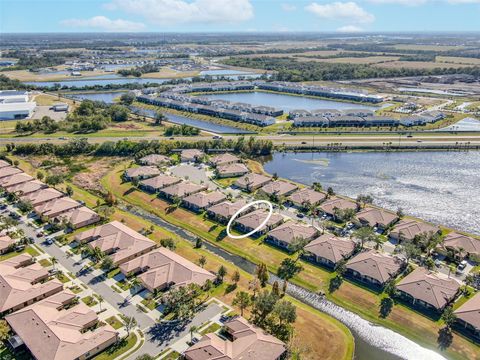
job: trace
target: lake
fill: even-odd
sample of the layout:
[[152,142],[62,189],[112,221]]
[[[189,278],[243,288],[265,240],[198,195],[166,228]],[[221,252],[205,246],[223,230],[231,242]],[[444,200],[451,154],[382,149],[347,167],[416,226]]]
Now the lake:
[[282,94],[254,91],[256,92],[234,93],[209,94],[204,95],[210,99],[220,99],[235,102],[242,102],[254,105],[262,105],[274,107],[288,111],[296,109],[312,110],[317,109],[336,109],[340,110],[345,109],[370,109],[375,110],[380,108],[374,106],[356,103],[352,103],[329,100]]
[[142,84],[153,83],[160,84],[172,80],[170,79],[144,78],[131,78],[119,77],[114,74],[107,74],[105,75],[101,75],[97,77],[85,78],[74,80],[52,81],[24,82],[26,84],[44,87],[52,87],[58,84],[62,87],[67,87],[69,88],[74,87],[97,86],[115,85],[136,84]]
[[480,120],[468,117],[461,120],[456,123],[440,129],[434,130],[435,131],[457,131],[461,132],[476,131],[480,131]]
[[335,192],[354,198],[359,194],[371,194],[375,200],[375,204],[395,211],[400,207],[407,214],[460,230],[480,234],[480,152],[392,152],[388,153],[376,152],[341,153],[275,153],[270,159],[264,159],[264,166],[266,171],[294,181],[310,185],[314,182],[320,182],[324,188],[331,186]]
[[[180,125],[184,124],[192,126],[198,128],[202,130],[209,131],[216,133],[225,134],[251,134],[251,132],[233,127],[203,121],[182,116],[165,113],[164,114],[168,119],[168,121]],[[146,109],[132,106],[130,108],[133,112],[137,114],[151,117],[155,117],[155,111],[150,109]]]
[[102,101],[106,103],[113,103],[115,98],[119,97],[124,94],[126,93],[124,92],[97,92],[93,93],[86,93],[70,94],[64,95],[68,98],[74,99],[77,100],[85,100]]

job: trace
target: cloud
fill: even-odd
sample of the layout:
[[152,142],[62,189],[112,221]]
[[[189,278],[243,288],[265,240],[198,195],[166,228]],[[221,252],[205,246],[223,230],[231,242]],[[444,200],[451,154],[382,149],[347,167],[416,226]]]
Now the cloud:
[[171,25],[185,23],[236,23],[245,21],[254,17],[254,8],[249,0],[195,0],[191,1],[179,0],[114,0],[104,6],[110,10],[121,10],[127,13],[139,15],[152,23],[162,25]]
[[284,3],[280,5],[282,6],[281,7],[283,11],[288,12],[292,12],[296,10],[297,8],[296,6],[291,4],[285,3]]
[[87,28],[100,29],[105,31],[114,32],[133,32],[142,30],[146,27],[143,23],[135,22],[130,21],[121,19],[112,20],[104,16],[97,16],[87,19],[67,19],[62,21],[61,25],[74,28]]
[[375,17],[373,14],[369,13],[354,2],[336,2],[325,4],[320,4],[313,2],[305,7],[306,10],[323,19],[332,20],[339,20],[352,22],[357,23],[370,23],[374,21]]
[[336,29],[337,32],[346,33],[357,33],[365,31],[361,28],[357,26],[353,25],[347,25]]
[[430,0],[368,0],[368,2],[376,4],[397,4],[407,6],[417,6],[422,5],[428,2]]

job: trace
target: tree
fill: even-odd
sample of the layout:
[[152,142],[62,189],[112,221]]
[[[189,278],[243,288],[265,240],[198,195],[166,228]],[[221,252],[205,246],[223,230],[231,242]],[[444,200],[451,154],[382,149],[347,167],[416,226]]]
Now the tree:
[[2,319],[1,321],[0,319],[0,341],[6,341],[9,337],[9,335],[11,331],[11,329],[7,322],[7,321]]
[[453,309],[451,306],[447,306],[444,310],[441,317],[447,328],[451,328],[454,323],[456,319]]
[[134,102],[136,98],[134,93],[132,92],[127,92],[129,93],[122,94],[120,98],[120,102],[122,105],[129,106]]
[[44,179],[45,176],[43,172],[39,171],[37,171],[37,175],[36,175],[38,180],[40,180],[40,181]]
[[288,246],[288,250],[293,253],[297,253],[297,257],[296,260],[297,262],[304,253],[304,249],[306,245],[310,242],[306,239],[301,237],[295,237],[292,241]]
[[372,204],[373,202],[373,197],[370,195],[359,194],[356,199],[357,204],[359,208],[363,208],[367,205],[365,204]]
[[282,279],[288,282],[288,281],[303,269],[302,266],[295,261],[290,258],[285,258],[281,263],[277,271],[277,275]]
[[335,194],[335,193],[332,187],[328,187],[327,192],[328,197],[334,196]]
[[195,242],[195,246],[193,246],[197,249],[201,248],[203,244],[203,240],[199,237],[196,237]]
[[394,304],[394,302],[392,298],[388,296],[383,298],[382,299],[380,305],[380,315],[382,318],[386,318],[391,312],[393,308]]
[[402,208],[399,207],[397,210],[396,214],[401,220],[404,216],[404,213]]
[[237,284],[240,280],[240,272],[237,270],[235,270],[231,277],[231,279],[236,286]]
[[160,244],[164,247],[165,247],[172,251],[176,249],[176,243],[174,239],[170,238],[165,238],[167,239],[162,239],[160,240]]
[[100,310],[101,312],[102,310],[102,303],[104,302],[104,298],[100,295],[97,295],[97,300],[99,304]]
[[207,261],[206,257],[203,255],[199,258],[198,262],[201,268],[202,266],[202,269],[205,265]]
[[160,112],[156,112],[155,117],[154,124],[157,125],[162,125],[162,122],[167,120],[166,116],[162,113]]
[[255,272],[258,279],[261,287],[265,287],[268,282],[269,278],[269,275],[267,267],[264,263],[260,263],[262,264],[257,265]]
[[101,268],[105,271],[109,271],[113,268],[114,264],[112,258],[108,256],[104,258],[101,263]]
[[243,316],[244,310],[251,306],[252,302],[250,295],[247,292],[243,291],[238,291],[235,296],[233,300],[232,304],[239,307],[241,312],[241,316]]
[[224,277],[226,276],[228,272],[226,268],[222,265],[221,265],[218,270],[217,272],[217,276],[220,282],[223,282]]
[[103,220],[105,220],[109,218],[114,214],[115,210],[113,207],[104,205],[102,206],[97,207],[96,211]]
[[313,190],[321,192],[319,191],[322,191],[322,185],[318,182],[313,182],[312,186]]
[[193,342],[193,333],[197,331],[198,329],[198,327],[194,325],[192,325],[189,330],[191,338],[191,342]]
[[104,200],[105,200],[106,205],[111,206],[115,205],[116,201],[115,197],[112,192],[108,191],[106,195]]
[[134,316],[128,316],[121,314],[120,315],[125,325],[125,328],[127,332],[127,336],[129,336],[132,329],[137,326],[137,321]]
[[421,252],[419,248],[411,241],[404,241],[404,243],[402,247],[406,258],[407,262],[411,260],[412,259],[416,259],[420,257],[421,256]]
[[266,290],[262,290],[264,291],[259,292],[253,303],[252,312],[252,321],[256,326],[264,327],[267,322],[267,317],[273,310],[278,299],[278,297]]
[[279,297],[281,296],[280,292],[279,285],[278,281],[274,281],[274,283],[272,285],[272,293],[273,293]]
[[69,185],[67,185],[66,188],[66,192],[69,197],[72,197],[74,193],[73,188]]
[[58,261],[56,257],[51,257],[50,260],[52,264],[53,268],[54,269],[55,269],[55,265],[59,262]]
[[154,360],[154,357],[150,356],[152,355],[147,354],[143,354],[135,358],[135,360]]
[[368,227],[363,227],[353,232],[352,236],[360,241],[360,249],[363,249],[366,242],[375,242],[376,238],[378,237],[376,233],[374,232],[372,228]]

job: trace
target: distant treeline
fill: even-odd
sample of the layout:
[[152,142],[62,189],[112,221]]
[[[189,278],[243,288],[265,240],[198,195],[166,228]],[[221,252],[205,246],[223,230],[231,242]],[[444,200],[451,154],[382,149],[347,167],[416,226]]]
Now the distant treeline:
[[89,143],[87,139],[73,139],[66,144],[38,143],[19,144],[11,143],[6,145],[7,151],[19,155],[44,155],[67,156],[83,155],[106,156],[141,157],[153,153],[169,155],[174,149],[197,148],[205,151],[209,149],[231,149],[235,152],[242,153],[248,156],[262,156],[271,154],[273,147],[272,141],[262,139],[239,137],[234,139],[205,140],[196,142],[174,141],[145,141],[135,142],[127,140],[121,140],[116,142],[110,141],[99,144],[95,144]]
[[22,90],[28,90],[33,88],[34,87],[25,84],[20,81],[15,79],[11,79],[4,75],[0,74],[0,90],[9,90],[13,89]]
[[53,52],[44,52],[39,55],[34,53],[34,55],[25,53],[17,50],[18,51],[9,52],[8,55],[9,57],[18,58],[18,62],[14,66],[10,67],[2,68],[1,71],[22,70],[37,70],[43,68],[61,65],[63,65],[68,58],[75,58],[80,54],[77,52],[67,52],[63,51]]
[[130,76],[141,77],[143,74],[152,73],[158,72],[160,69],[158,65],[151,64],[147,64],[142,66],[141,66],[130,69],[121,69],[117,71],[117,73],[123,76]]
[[245,67],[268,70],[277,72],[271,76],[271,80],[301,82],[299,81],[344,80],[375,78],[382,78],[412,76],[423,76],[453,74],[467,74],[480,77],[480,67],[476,66],[460,68],[454,68],[450,67],[446,64],[433,69],[397,68],[382,68],[364,64],[333,63],[315,62],[300,62],[290,58],[278,58],[260,57],[258,58],[231,58],[223,61],[225,64],[234,66]]

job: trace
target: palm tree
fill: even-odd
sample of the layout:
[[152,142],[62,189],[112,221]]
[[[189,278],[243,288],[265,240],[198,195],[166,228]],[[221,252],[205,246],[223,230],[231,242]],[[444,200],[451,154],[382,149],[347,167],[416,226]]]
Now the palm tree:
[[104,302],[104,298],[100,295],[97,296],[98,303],[99,301],[100,311],[102,311],[102,303]]
[[51,257],[50,260],[52,264],[53,268],[54,269],[55,269],[55,265],[59,262],[58,261],[55,257]]
[[194,325],[192,326],[191,326],[189,330],[191,338],[191,342],[193,342],[193,333],[197,331],[198,329],[198,327]]

